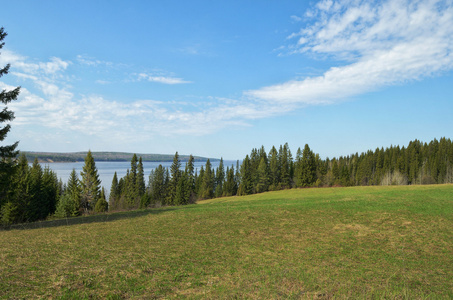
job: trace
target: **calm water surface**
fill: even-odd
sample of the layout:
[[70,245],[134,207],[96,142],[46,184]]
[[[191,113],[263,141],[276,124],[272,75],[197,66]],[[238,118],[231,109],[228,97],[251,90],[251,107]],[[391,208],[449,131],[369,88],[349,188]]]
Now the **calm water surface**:
[[[101,184],[105,189],[107,194],[110,190],[111,184],[113,179],[114,173],[117,172],[118,180],[126,175],[131,166],[130,162],[95,162],[101,182]],[[80,180],[80,173],[82,170],[84,162],[73,162],[71,163],[48,163],[42,164],[43,167],[47,166],[56,173],[58,178],[67,184],[71,171],[75,169]],[[145,178],[147,184],[150,172],[161,164],[165,168],[170,168],[172,162],[143,162]],[[236,161],[224,161],[225,170],[233,164],[236,169]],[[206,162],[194,162],[195,169],[199,171],[201,166],[205,166]],[[218,168],[220,161],[213,161],[211,164],[213,168]],[[181,169],[185,170],[185,162],[181,162]]]

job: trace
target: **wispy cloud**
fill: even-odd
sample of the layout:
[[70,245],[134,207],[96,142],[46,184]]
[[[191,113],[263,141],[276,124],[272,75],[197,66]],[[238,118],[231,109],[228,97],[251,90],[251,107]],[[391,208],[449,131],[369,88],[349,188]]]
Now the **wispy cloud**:
[[77,60],[80,64],[88,66],[97,66],[102,65],[107,66],[111,66],[115,65],[111,62],[101,60],[91,57],[84,55],[77,55]]
[[155,82],[164,84],[168,84],[172,85],[177,84],[182,84],[191,83],[191,81],[183,80],[185,79],[169,76],[164,76],[154,75],[145,73],[141,73],[139,74],[138,75],[138,80],[146,80],[150,82]]
[[[18,101],[11,102],[10,107],[16,113],[15,128],[23,128],[29,130],[34,127],[46,128],[59,132],[66,132],[66,136],[75,134],[102,138],[107,136],[116,140],[131,141],[140,139],[145,135],[150,136],[201,135],[212,134],[225,127],[250,126],[249,121],[284,113],[291,109],[287,106],[280,106],[276,107],[270,104],[252,100],[239,100],[209,97],[196,104],[185,102],[145,100],[132,100],[127,103],[106,99],[102,96],[79,95],[73,92],[73,88],[65,80],[64,72],[70,63],[64,64],[62,60],[54,58],[47,63],[30,63],[28,58],[9,52],[9,58],[14,58],[14,71],[10,74],[24,81],[29,81],[33,85],[27,84],[23,85]],[[190,83],[180,78],[174,77],[163,71],[157,70],[153,73],[142,73],[133,75],[138,79],[168,84]],[[0,89],[12,89],[15,87],[0,81]],[[61,74],[61,80],[54,80],[50,73]],[[100,64],[83,63],[93,67]],[[97,80],[100,85],[108,82]],[[56,140],[62,136],[55,135]]]
[[280,103],[294,103],[308,105],[332,103],[350,96],[378,89],[384,86],[398,84],[403,82],[421,79],[453,68],[453,5],[451,1],[444,0],[356,1],[349,0],[337,1],[325,0],[317,3],[314,9],[307,12],[307,16],[314,17],[313,23],[290,35],[289,39],[294,42],[285,48],[292,54],[309,54],[344,62],[346,65],[330,68],[322,76],[310,77],[300,80],[293,80],[283,83],[244,92],[247,96]]

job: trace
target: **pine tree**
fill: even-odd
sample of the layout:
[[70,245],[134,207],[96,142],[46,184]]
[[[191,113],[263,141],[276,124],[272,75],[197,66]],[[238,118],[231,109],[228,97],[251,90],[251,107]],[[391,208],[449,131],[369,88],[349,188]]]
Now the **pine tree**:
[[8,195],[8,201],[1,207],[0,214],[1,224],[6,225],[16,223],[25,222],[28,217],[27,215],[31,200],[31,196],[29,192],[30,188],[30,173],[27,159],[23,153],[19,158],[14,174],[11,180],[12,189]]
[[249,156],[247,154],[241,165],[241,182],[238,189],[238,194],[241,195],[248,195],[252,194],[253,190],[253,182],[251,169]]
[[81,200],[81,190],[79,181],[76,170],[74,169],[73,169],[69,177],[67,186],[65,194],[69,194],[69,197],[71,201],[70,209],[70,216],[76,216],[80,215],[82,211]]
[[205,164],[205,168],[201,185],[201,193],[199,196],[203,199],[209,199],[213,197],[214,195],[214,176],[210,161],[209,158]]
[[309,147],[306,143],[303,151],[301,163],[300,168],[301,168],[299,176],[300,176],[299,181],[300,186],[305,187],[311,186],[315,183],[316,179],[316,165],[315,156],[314,154]]
[[236,180],[235,170],[233,165],[232,164],[231,168],[227,168],[226,175],[226,179],[224,191],[224,196],[233,196],[237,194],[238,184]]
[[104,187],[102,187],[99,199],[96,203],[94,211],[97,213],[107,212],[108,210],[108,204],[106,200],[105,194]]
[[224,167],[223,158],[221,158],[220,162],[215,175],[215,197],[221,197],[223,193],[223,187],[225,179],[225,171]]
[[271,190],[276,190],[278,187],[280,180],[280,167],[279,162],[278,153],[275,147],[273,146],[269,153],[268,157],[269,157],[270,187]]
[[48,216],[53,214],[55,211],[59,196],[59,184],[58,179],[56,173],[51,170],[47,165],[43,171],[42,179],[41,194],[42,198],[40,202],[42,203],[41,214],[38,219],[44,219]]
[[185,172],[187,175],[187,181],[189,192],[189,199],[188,203],[195,203],[196,199],[196,194],[195,185],[196,177],[194,173],[195,168],[194,167],[194,158],[191,154],[188,161],[186,165]]
[[198,198],[201,198],[202,193],[203,195],[203,189],[202,191],[203,186],[204,185],[202,185],[205,172],[204,173],[204,168],[205,167],[201,166],[200,171],[196,179],[195,184],[195,188],[196,194]]
[[180,169],[181,167],[181,163],[179,159],[179,155],[177,151],[174,156],[172,164],[170,168],[170,172],[171,176],[168,188],[167,203],[171,205],[175,204],[176,198],[176,190],[182,173]]
[[269,172],[265,157],[262,157],[259,164],[257,174],[258,172],[258,183],[255,189],[257,193],[261,193],[267,191],[269,186]]
[[80,184],[81,188],[81,201],[82,207],[86,213],[87,212],[94,209],[97,202],[100,196],[100,187],[101,181],[100,181],[97,169],[95,165],[94,158],[89,150],[85,159],[85,163],[82,170],[81,175],[81,180]]
[[[7,200],[7,195],[11,190],[11,180],[14,170],[14,163],[13,158],[17,157],[18,151],[16,150],[18,142],[11,145],[0,146],[0,208]],[[0,93],[0,102],[5,105],[6,105],[12,101],[17,99],[20,91],[20,86],[10,91],[2,90]],[[0,112],[0,123],[13,121],[14,117],[14,113],[5,107]],[[4,140],[10,130],[11,126],[12,125],[8,124],[0,129],[0,142]],[[0,29],[0,49],[2,49],[4,45],[3,39],[6,37],[7,33],[5,32],[3,26]],[[8,73],[10,65],[8,64],[0,70],[0,78]]]
[[151,198],[154,203],[158,203],[163,204],[165,203],[166,195],[166,172],[162,165],[160,164],[154,171],[154,172],[150,174],[149,180],[150,184],[150,190]]
[[42,190],[42,186],[43,172],[41,167],[38,161],[36,157],[30,169],[30,184],[29,193],[31,197],[30,205],[27,209],[27,221],[35,221],[40,219],[44,213],[44,209],[45,203],[43,203]]
[[145,189],[144,170],[143,166],[142,157],[140,157],[139,160],[137,170],[136,185],[136,189],[137,187],[139,197],[142,197],[145,193]]
[[118,181],[117,172],[115,172],[113,177],[110,191],[109,198],[109,205],[111,209],[116,209],[119,207],[117,207],[120,196],[119,182]]

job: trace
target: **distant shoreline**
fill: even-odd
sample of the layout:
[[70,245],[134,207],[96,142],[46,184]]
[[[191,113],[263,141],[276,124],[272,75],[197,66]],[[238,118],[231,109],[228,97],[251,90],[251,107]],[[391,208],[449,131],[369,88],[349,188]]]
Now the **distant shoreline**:
[[[87,152],[59,153],[61,152],[44,152],[22,151],[19,154],[25,154],[29,162],[33,162],[37,158],[39,163],[65,163],[84,162]],[[117,152],[92,152],[94,160],[98,162],[127,162],[131,160],[134,154],[135,153]],[[136,153],[137,157],[142,157],[142,162],[164,162],[173,161],[174,155],[164,154],[142,154]],[[213,158],[209,158],[197,156],[194,156],[195,161],[204,162],[208,160],[213,161],[218,161],[221,159]],[[179,159],[183,162],[189,160],[190,155],[179,155]]]

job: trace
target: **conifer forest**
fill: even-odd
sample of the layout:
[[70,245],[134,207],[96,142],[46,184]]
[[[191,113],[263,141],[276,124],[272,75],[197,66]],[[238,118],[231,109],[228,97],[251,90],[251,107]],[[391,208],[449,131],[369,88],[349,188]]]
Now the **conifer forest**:
[[[239,196],[285,189],[342,186],[437,184],[453,183],[453,143],[447,137],[425,143],[415,140],[402,147],[394,146],[372,150],[343,157],[322,159],[306,145],[302,148],[298,148],[294,155],[287,144],[272,148],[267,152],[264,147],[252,149],[250,154],[234,165],[226,166],[221,159],[218,168],[213,168],[209,160],[199,170],[194,168],[194,160],[193,156],[183,165],[176,151],[171,168],[165,168],[160,165],[148,174],[144,174],[142,159],[133,154],[130,168],[125,176],[119,179],[115,172],[108,197],[101,184],[93,156],[88,151],[82,172],[78,175],[74,169],[68,181],[64,184],[49,167],[42,168],[36,159],[30,167],[24,154],[13,161],[13,170],[0,195],[0,215],[2,225],[43,220],[47,218],[62,218],[90,214],[152,207],[186,205],[194,203],[198,200],[229,196]],[[145,185],[145,176],[149,177]]]

